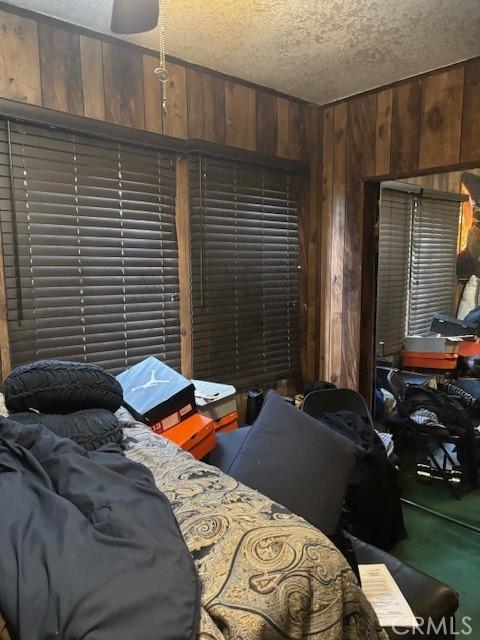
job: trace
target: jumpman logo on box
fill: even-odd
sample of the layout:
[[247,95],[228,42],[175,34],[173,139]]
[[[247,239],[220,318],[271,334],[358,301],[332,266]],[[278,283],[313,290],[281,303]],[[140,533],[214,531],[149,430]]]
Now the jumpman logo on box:
[[155,370],[153,369],[152,368],[150,378],[145,384],[132,388],[131,391],[134,392],[140,389],[145,389],[156,386],[160,384],[170,384],[171,380],[159,380],[155,378]]

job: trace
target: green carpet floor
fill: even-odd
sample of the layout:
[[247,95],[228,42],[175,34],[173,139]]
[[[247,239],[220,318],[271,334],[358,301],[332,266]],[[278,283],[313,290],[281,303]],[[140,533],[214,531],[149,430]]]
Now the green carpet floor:
[[461,620],[462,616],[470,616],[473,629],[470,639],[480,640],[480,535],[430,514],[404,504],[404,515],[409,538],[399,543],[392,554],[432,576],[448,584],[460,593],[460,608],[457,614],[457,621]]
[[461,500],[455,500],[450,491],[443,483],[436,481],[426,484],[417,481],[415,460],[411,458],[402,458],[400,469],[400,483],[403,497],[415,503],[480,528],[480,490],[461,491]]

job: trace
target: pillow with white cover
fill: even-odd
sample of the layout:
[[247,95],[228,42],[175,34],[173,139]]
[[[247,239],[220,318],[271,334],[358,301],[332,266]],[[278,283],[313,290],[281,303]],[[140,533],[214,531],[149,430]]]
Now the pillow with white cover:
[[479,306],[478,299],[478,293],[480,280],[476,275],[472,275],[465,285],[459,305],[457,315],[457,319],[463,320],[469,312]]

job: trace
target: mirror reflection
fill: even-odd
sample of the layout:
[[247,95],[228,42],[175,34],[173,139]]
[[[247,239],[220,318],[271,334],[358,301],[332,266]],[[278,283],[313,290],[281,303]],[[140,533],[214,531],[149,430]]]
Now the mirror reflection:
[[404,499],[475,528],[480,528],[480,497],[478,472],[480,445],[480,168],[467,171],[425,176],[381,184],[377,229],[378,245],[377,287],[375,418],[380,430],[390,435],[392,453],[399,468]]

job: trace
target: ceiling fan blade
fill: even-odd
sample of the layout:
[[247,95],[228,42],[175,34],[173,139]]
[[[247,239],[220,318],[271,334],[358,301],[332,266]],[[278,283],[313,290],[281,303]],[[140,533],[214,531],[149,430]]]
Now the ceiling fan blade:
[[111,26],[112,32],[120,34],[140,33],[154,29],[158,23],[159,13],[158,0],[113,0],[113,6]]

